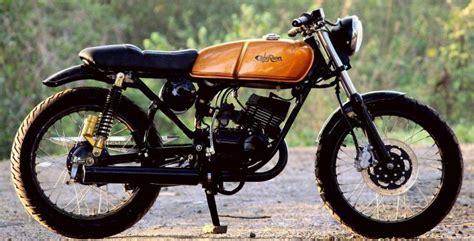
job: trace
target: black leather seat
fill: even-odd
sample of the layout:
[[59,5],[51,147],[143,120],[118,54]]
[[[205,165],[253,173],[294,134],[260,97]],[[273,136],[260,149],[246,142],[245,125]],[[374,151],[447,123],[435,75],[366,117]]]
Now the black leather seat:
[[86,48],[79,53],[79,56],[86,64],[91,65],[103,71],[111,72],[124,71],[133,71],[141,73],[155,74],[159,76],[163,76],[167,73],[172,73],[177,74],[190,72],[193,65],[198,54],[196,50],[192,49],[177,51],[143,51],[139,48],[130,44],[121,44],[119,45],[108,45]]

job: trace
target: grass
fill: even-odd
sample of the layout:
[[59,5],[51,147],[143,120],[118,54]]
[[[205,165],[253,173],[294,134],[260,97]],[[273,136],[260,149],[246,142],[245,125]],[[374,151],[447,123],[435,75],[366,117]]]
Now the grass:
[[460,143],[474,143],[474,136],[473,125],[468,123],[464,123],[462,124],[458,124],[452,127]]

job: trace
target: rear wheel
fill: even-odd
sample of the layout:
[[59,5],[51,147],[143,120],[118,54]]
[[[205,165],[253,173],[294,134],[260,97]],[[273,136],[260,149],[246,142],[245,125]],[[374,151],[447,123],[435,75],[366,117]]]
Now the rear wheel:
[[[120,184],[88,185],[82,185],[71,180],[71,174],[77,172],[71,164],[71,158],[72,153],[82,152],[86,153],[91,151],[87,143],[81,139],[81,131],[84,119],[91,114],[97,115],[102,111],[108,90],[96,88],[78,88],[63,91],[48,98],[32,110],[20,127],[16,136],[12,150],[11,161],[12,176],[17,193],[29,214],[43,225],[64,236],[75,238],[100,238],[116,234],[128,228],[138,221],[152,206],[159,192],[159,188],[152,186],[139,186],[132,187]],[[131,134],[132,130],[141,133],[145,130],[146,114],[137,106],[127,99],[123,98],[114,118],[110,141],[106,143],[106,150],[109,155],[113,155],[126,152],[135,151],[135,141]],[[154,130],[150,137],[152,144],[159,145],[161,141]]]
[[[377,162],[366,137],[357,122],[353,121],[354,131],[358,141],[358,147],[355,146],[347,124],[342,118],[333,126],[331,133],[321,140],[318,149],[316,164],[316,176],[322,199],[334,215],[337,220],[363,236],[372,238],[403,237],[409,238],[423,234],[437,225],[450,211],[460,190],[462,178],[462,158],[457,141],[452,131],[434,110],[409,98],[401,97],[395,99],[376,101],[368,104],[369,111],[373,116],[377,127],[391,156],[391,160],[385,163]],[[360,150],[361,155],[357,159],[356,148]]]

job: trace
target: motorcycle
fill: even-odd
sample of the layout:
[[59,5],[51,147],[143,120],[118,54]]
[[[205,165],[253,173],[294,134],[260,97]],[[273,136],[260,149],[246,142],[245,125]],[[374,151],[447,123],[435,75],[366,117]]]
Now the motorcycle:
[[[323,202],[335,219],[360,235],[371,238],[400,237],[415,237],[432,229],[446,216],[453,206],[461,186],[463,165],[461,152],[455,134],[436,111],[398,91],[376,91],[362,94],[358,92],[348,73],[351,56],[359,51],[363,36],[362,24],[357,16],[348,16],[333,22],[326,20],[323,9],[317,9],[294,20],[288,34],[291,38],[301,34],[304,39],[284,40],[274,33],[263,38],[231,42],[213,46],[197,51],[193,49],[167,52],[141,49],[130,44],[110,45],[86,48],[79,53],[82,64],[60,71],[42,82],[49,87],[57,87],[72,82],[92,79],[109,84],[109,88],[81,87],[64,90],[49,97],[35,107],[20,126],[13,144],[11,158],[12,179],[17,193],[27,212],[41,224],[59,234],[73,238],[102,238],[122,232],[141,219],[154,203],[162,187],[185,185],[201,185],[205,191],[212,221],[206,230],[211,233],[226,233],[227,227],[220,224],[214,195],[232,195],[240,191],[246,182],[262,182],[277,177],[287,164],[288,151],[284,140],[312,89],[334,88],[339,107],[327,120],[319,134],[315,165],[316,182]],[[172,121],[191,141],[186,144],[173,144],[175,136],[161,136],[153,119],[158,112]],[[146,112],[123,94],[128,89],[138,90],[151,101]],[[268,97],[252,93],[243,104],[239,95],[240,88],[270,90]],[[158,95],[152,91],[140,78],[166,79]],[[190,128],[177,116],[195,107],[194,129]],[[287,91],[292,98],[279,97],[278,91]],[[349,98],[344,104],[341,98],[341,91]]]

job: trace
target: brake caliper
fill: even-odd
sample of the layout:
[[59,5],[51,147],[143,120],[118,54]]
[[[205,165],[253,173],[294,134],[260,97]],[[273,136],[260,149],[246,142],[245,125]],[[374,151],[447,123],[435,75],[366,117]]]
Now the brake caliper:
[[358,156],[357,157],[354,164],[355,167],[359,172],[363,170],[368,168],[372,163],[374,159],[373,152],[372,153],[373,148],[368,143],[367,145],[360,147],[359,148]]

